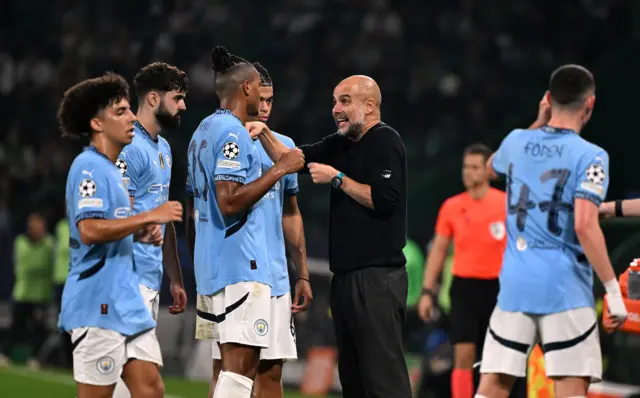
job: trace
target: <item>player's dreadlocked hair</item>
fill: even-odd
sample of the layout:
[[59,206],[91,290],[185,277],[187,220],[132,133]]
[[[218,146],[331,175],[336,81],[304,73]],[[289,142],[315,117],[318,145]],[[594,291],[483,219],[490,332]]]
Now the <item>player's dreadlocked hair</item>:
[[261,81],[260,84],[262,86],[272,86],[273,84],[272,80],[266,68],[258,62],[254,62],[253,65],[258,72],[260,76]]
[[229,52],[224,46],[217,46],[211,52],[210,57],[215,75],[215,85],[217,96],[222,97],[231,94],[232,90],[238,88],[242,82],[251,79],[251,75],[255,70],[252,64],[246,60]]
[[174,90],[185,93],[188,91],[188,81],[187,74],[183,71],[176,67],[162,62],[154,62],[140,69],[134,78],[134,87],[138,98],[142,98],[150,92],[156,90],[166,92]]
[[591,72],[581,65],[562,65],[552,73],[549,84],[549,89],[552,101],[552,106],[557,106],[571,108],[580,108],[588,95],[595,91],[595,81]]
[[109,72],[102,76],[85,80],[73,86],[67,90],[65,92],[57,113],[57,120],[63,137],[69,137],[77,139],[84,135],[89,135],[91,131],[90,120],[109,105],[116,103],[124,99],[129,100],[129,85],[121,75]]

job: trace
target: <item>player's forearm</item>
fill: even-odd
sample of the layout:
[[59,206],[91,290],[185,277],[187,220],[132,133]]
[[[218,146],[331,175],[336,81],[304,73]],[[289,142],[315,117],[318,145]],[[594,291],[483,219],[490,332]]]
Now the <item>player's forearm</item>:
[[177,247],[176,230],[173,222],[166,225],[163,249],[163,265],[171,284],[183,286],[183,282]]
[[290,149],[280,141],[270,130],[266,130],[258,137],[265,151],[269,157],[273,162],[277,162],[279,160],[283,153],[287,152]]
[[290,214],[284,214],[282,219],[284,235],[287,249],[289,252],[298,273],[298,277],[307,279],[309,278],[309,274],[306,251],[306,245],[303,220],[300,212],[298,210],[296,213]]
[[425,265],[425,270],[423,284],[424,289],[434,290],[443,268],[446,255],[446,251],[436,247],[432,247],[428,255]]
[[133,234],[137,231],[153,221],[149,213],[145,212],[140,214],[121,219],[86,219],[82,220],[78,223],[78,227],[81,239],[84,244],[99,244],[121,240],[129,235]]
[[340,187],[344,192],[359,203],[371,209],[374,209],[374,205],[372,199],[371,190],[371,186],[366,184],[362,184],[357,182],[349,177],[345,176],[342,183]]
[[[630,199],[626,200],[621,200],[621,211],[623,217],[640,217],[640,199]],[[616,201],[610,201],[602,204],[600,208],[600,212],[602,216],[608,217],[612,217],[616,216],[615,205]]]
[[[285,175],[284,171],[279,168],[276,164],[259,178],[247,184],[239,185],[230,192],[219,192],[217,197],[219,208],[222,214],[227,217],[233,216],[245,211],[254,204],[258,202],[271,188],[281,178]],[[216,185],[220,184],[225,182],[217,182]]]
[[603,284],[616,279],[615,273],[612,266],[609,258],[605,240],[603,233],[598,223],[592,223],[583,228],[575,230],[579,241],[589,262]]

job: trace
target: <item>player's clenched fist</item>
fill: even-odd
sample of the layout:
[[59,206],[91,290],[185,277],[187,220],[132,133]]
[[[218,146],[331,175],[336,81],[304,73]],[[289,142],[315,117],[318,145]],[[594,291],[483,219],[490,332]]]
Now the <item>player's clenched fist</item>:
[[159,224],[151,224],[143,228],[138,234],[138,242],[144,243],[151,244],[155,246],[162,246],[163,242],[163,238],[162,229]]
[[154,217],[153,221],[159,224],[166,224],[170,222],[178,222],[182,221],[182,213],[183,211],[181,203],[176,201],[170,201],[163,204],[155,209],[151,211]]
[[256,122],[247,122],[244,127],[248,130],[250,135],[252,139],[256,139],[264,132],[268,131],[269,129],[265,123],[254,121]]
[[339,174],[337,170],[331,166],[325,164],[317,163],[309,163],[308,168],[311,176],[314,183],[319,184],[323,184],[330,183],[334,177],[335,177]]
[[294,148],[287,152],[282,155],[276,164],[276,165],[284,170],[287,174],[294,173],[300,170],[304,167],[304,155],[302,151],[298,148]]

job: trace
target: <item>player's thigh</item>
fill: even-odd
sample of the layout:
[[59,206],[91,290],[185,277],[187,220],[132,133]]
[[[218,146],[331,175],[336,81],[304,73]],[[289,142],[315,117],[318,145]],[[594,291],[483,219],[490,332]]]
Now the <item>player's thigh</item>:
[[537,340],[537,330],[536,319],[532,316],[518,312],[512,312],[502,311],[497,305],[492,314],[486,334],[482,355],[480,373],[485,374],[503,374],[518,377],[525,377],[526,375],[528,353]]
[[122,377],[133,397],[156,398],[160,398],[164,396],[164,385],[160,375],[158,365],[155,363],[137,359],[130,359],[124,367]]
[[126,337],[112,330],[90,327],[85,327],[72,330],[73,358],[73,369],[74,379],[77,383],[94,386],[113,386],[120,377],[127,360],[126,355]]
[[162,367],[163,363],[161,351],[157,337],[155,328],[154,328],[137,335],[127,338],[126,347],[126,353],[127,359],[135,359],[152,363],[156,365],[156,367]]
[[546,372],[548,377],[559,378],[567,377],[590,378],[592,382],[600,382],[602,375],[602,361],[598,330],[597,316],[594,308],[578,308],[554,314],[550,314],[540,317],[539,322],[540,335],[545,361]]
[[297,359],[297,354],[293,316],[291,310],[291,296],[289,292],[284,295],[276,297],[271,297],[271,323],[269,333],[269,344],[268,348],[263,348],[260,353],[260,360],[282,360],[289,361]]
[[226,287],[212,297],[213,307],[216,312],[215,316],[219,319],[217,326],[219,336],[218,340],[221,345],[232,343],[239,345],[262,348],[268,348],[271,330],[271,307],[270,286],[256,282],[241,282]]

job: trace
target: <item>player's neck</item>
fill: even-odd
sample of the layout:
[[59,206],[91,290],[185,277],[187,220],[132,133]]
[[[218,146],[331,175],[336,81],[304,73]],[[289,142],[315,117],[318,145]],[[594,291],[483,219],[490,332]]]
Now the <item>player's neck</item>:
[[472,199],[476,200],[480,200],[484,198],[488,193],[490,188],[489,184],[482,184],[484,185],[475,186],[471,188],[467,191]]
[[381,122],[381,119],[378,117],[376,118],[366,122],[366,124],[364,125],[362,133],[356,138],[351,139],[354,141],[358,141],[373,127]]
[[140,109],[136,116],[138,123],[148,132],[151,137],[155,140],[160,132],[161,128],[157,120],[157,119],[153,113],[143,110],[145,109]]
[[572,130],[579,134],[582,128],[583,124],[582,119],[570,114],[560,113],[556,115],[553,115],[546,124],[550,127],[558,129],[565,129]]
[[246,114],[246,104],[243,104],[239,101],[230,100],[226,99],[221,99],[220,106],[221,109],[224,109],[229,111],[240,120],[243,125],[247,123],[248,118]]
[[119,155],[124,147],[120,144],[106,139],[93,139],[90,141],[90,145],[95,147],[98,151],[107,157],[111,162],[115,164]]

